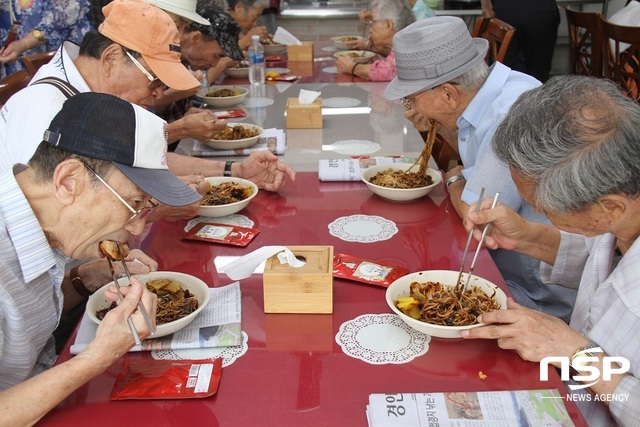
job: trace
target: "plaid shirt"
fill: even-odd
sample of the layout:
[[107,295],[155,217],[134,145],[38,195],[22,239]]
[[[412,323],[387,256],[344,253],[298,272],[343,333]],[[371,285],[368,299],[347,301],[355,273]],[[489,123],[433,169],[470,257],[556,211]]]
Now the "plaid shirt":
[[609,411],[603,403],[595,401],[588,402],[578,401],[576,403],[590,426],[638,425],[640,417],[640,339],[637,334],[640,329],[640,239],[637,239],[628,252],[621,259],[615,255],[616,240],[613,235],[607,234],[592,238],[563,232],[557,257],[553,267],[542,263],[541,276],[553,282],[569,286],[579,284],[578,293],[570,324],[572,328],[600,346],[609,356],[622,356],[630,361],[630,369],[626,378],[621,381],[614,393],[630,395],[627,401],[610,401]]

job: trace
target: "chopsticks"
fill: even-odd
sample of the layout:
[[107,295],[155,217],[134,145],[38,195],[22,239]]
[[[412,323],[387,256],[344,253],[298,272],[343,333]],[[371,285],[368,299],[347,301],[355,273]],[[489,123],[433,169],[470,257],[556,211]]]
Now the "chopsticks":
[[[150,336],[154,335],[156,330],[148,314],[142,301],[138,300],[138,308],[141,312],[150,332]],[[122,302],[124,298],[121,292],[119,282],[113,266],[111,258],[106,256],[109,266],[111,275],[118,294],[119,300]],[[122,254],[120,243],[117,243],[117,246],[119,257],[126,275],[131,284],[131,275],[126,264],[126,262]],[[136,345],[140,345],[141,341],[131,317],[129,315],[128,320],[128,324],[134,338]]]
[[[491,224],[487,223],[484,227],[480,240],[477,247],[465,282],[461,282],[462,273],[464,268],[466,258],[472,237],[474,229],[471,230],[469,234],[463,256],[462,263],[458,278],[455,287],[458,295],[462,295],[464,292],[470,280],[480,251],[489,228]],[[482,188],[480,192],[480,196],[477,203],[476,212],[479,212],[484,192],[484,188]],[[496,207],[500,194],[496,193],[492,202],[491,209]]]

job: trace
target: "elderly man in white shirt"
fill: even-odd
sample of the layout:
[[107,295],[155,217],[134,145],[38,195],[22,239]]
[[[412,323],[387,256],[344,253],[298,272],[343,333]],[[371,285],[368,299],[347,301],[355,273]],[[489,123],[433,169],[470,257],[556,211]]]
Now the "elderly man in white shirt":
[[[620,92],[614,84],[606,80],[577,76],[563,76],[550,79],[546,84],[521,96],[494,135],[494,148],[499,158],[506,162],[519,192],[533,207],[547,216],[554,226],[526,221],[505,205],[475,213],[472,208],[465,219],[468,229],[488,223],[493,225],[485,242],[491,248],[501,247],[525,253],[542,261],[541,272],[543,278],[579,289],[569,326],[552,316],[530,310],[510,300],[507,309],[481,315],[482,321],[493,324],[463,333],[464,338],[496,339],[501,348],[516,350],[524,359],[536,362],[550,356],[573,362],[581,374],[572,378],[581,382],[573,393],[591,393],[575,401],[590,426],[637,425],[640,415],[640,342],[637,335],[640,328],[640,198],[640,136],[636,130],[640,119],[640,106]],[[606,356],[625,358],[630,367],[616,367],[611,379],[598,377],[596,382],[584,380],[596,369],[602,373]]]

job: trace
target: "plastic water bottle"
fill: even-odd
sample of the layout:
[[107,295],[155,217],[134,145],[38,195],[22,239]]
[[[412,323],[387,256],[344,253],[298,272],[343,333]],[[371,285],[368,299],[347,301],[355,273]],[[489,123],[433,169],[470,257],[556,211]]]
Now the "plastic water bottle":
[[248,49],[249,63],[249,80],[252,85],[264,85],[265,79],[265,70],[264,49],[260,41],[259,35],[253,35],[251,44]]

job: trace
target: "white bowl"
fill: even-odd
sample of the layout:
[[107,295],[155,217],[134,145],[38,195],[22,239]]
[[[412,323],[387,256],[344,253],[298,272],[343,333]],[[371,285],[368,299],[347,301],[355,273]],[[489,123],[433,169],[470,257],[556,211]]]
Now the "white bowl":
[[[444,285],[454,286],[459,273],[458,271],[444,270],[431,270],[411,273],[396,280],[387,288],[386,295],[386,301],[390,308],[409,326],[418,331],[435,337],[446,338],[460,338],[460,331],[482,326],[484,324],[478,324],[463,326],[448,326],[432,324],[414,319],[404,313],[393,304],[397,298],[410,296],[409,286],[413,282],[425,283],[429,281],[435,282],[439,282]],[[506,309],[506,294],[497,286],[491,282],[477,276],[473,275],[468,285],[469,288],[475,286],[480,288],[485,291],[487,295],[491,295],[495,292],[495,298],[500,305],[500,309]],[[468,275],[464,273],[461,280],[466,281]]]
[[235,67],[226,69],[225,72],[229,77],[236,78],[248,78],[249,69],[248,66],[246,67]]
[[[205,89],[201,89],[196,95],[196,97],[210,106],[217,108],[227,108],[239,104],[244,100],[248,93],[248,89],[238,86],[211,86],[208,91]],[[230,89],[239,92],[239,94],[234,96],[221,97],[211,96],[210,95],[221,89]]]
[[[351,49],[350,43],[354,41],[362,39],[362,37],[360,36],[352,36],[346,35],[344,36],[339,36],[333,37],[330,39],[336,49],[345,50]],[[351,40],[348,39],[353,39]]]
[[[184,317],[168,323],[157,326],[156,333],[151,338],[159,338],[173,333],[180,330],[190,324],[205,307],[210,302],[210,295],[209,286],[203,281],[193,276],[184,273],[164,271],[158,271],[146,274],[136,275],[134,276],[144,283],[151,279],[170,279],[180,282],[183,289],[187,289],[197,298],[199,305],[195,311]],[[99,324],[102,322],[96,316],[96,311],[111,306],[111,301],[105,297],[105,293],[108,288],[109,284],[98,289],[88,300],[86,307],[87,314],[95,323]],[[119,286],[128,286],[130,281],[125,277],[118,280]]]
[[273,55],[282,54],[286,52],[287,52],[287,45],[283,44],[263,44],[264,52],[265,55]]
[[[401,189],[385,187],[374,184],[368,181],[377,173],[389,169],[407,171],[412,165],[412,163],[392,163],[373,166],[366,169],[361,173],[361,178],[371,190],[375,194],[386,199],[394,201],[409,201],[417,199],[426,195],[437,185],[442,181],[442,176],[440,172],[431,168],[427,168],[427,173],[431,176],[434,182],[428,186],[411,189]],[[416,166],[412,171],[417,171],[418,166]]]
[[250,186],[252,189],[252,194],[244,200],[237,202],[224,205],[206,206],[200,206],[198,210],[198,216],[219,217],[236,213],[245,208],[256,195],[259,191],[257,185],[249,180],[233,177],[208,177],[204,179],[213,186],[226,182],[233,182],[243,186]]
[[361,50],[349,50],[343,51],[336,52],[332,55],[336,58],[339,58],[344,56],[348,56],[352,58],[355,63],[359,63],[363,64],[372,61],[376,54],[374,52]]
[[257,135],[249,138],[245,138],[237,140],[222,140],[212,139],[208,141],[204,141],[205,144],[212,148],[220,150],[231,150],[251,147],[251,146],[255,145],[263,132],[263,128],[257,125],[241,123],[227,123],[228,127],[240,126],[257,131]]

